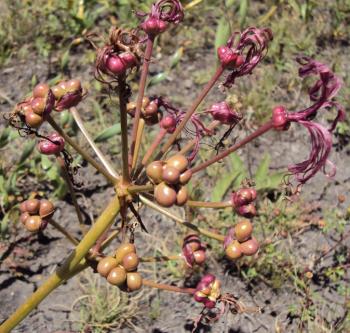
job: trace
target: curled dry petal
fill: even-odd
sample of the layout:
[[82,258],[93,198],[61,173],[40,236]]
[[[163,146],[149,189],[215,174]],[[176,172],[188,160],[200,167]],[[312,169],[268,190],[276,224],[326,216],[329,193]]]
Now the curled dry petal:
[[[310,136],[311,146],[311,150],[307,159],[299,163],[289,166],[288,169],[296,178],[299,183],[303,184],[315,175],[321,168],[325,173],[325,168],[328,163],[332,168],[327,174],[329,177],[335,175],[335,166],[328,159],[332,146],[332,133],[338,122],[345,120],[345,110],[340,104],[332,100],[338,92],[341,86],[341,81],[327,66],[308,57],[298,57],[297,60],[300,65],[299,74],[300,77],[307,77],[313,75],[318,75],[319,77],[315,83],[308,90],[310,100],[314,102],[311,106],[296,112],[287,112],[283,106],[278,106],[273,110],[272,121],[274,128],[278,130],[283,130],[288,129],[290,123],[295,122],[300,124],[308,130]],[[320,124],[313,121],[317,114],[322,108],[326,109],[335,108],[337,113],[331,124],[330,128],[326,128]]]
[[266,55],[268,50],[268,44],[273,38],[271,30],[266,28],[261,29],[253,27],[250,27],[241,33],[235,32],[228,41],[226,46],[218,50],[220,60],[223,66],[231,71],[223,83],[224,86],[229,88],[233,85],[236,78],[244,75],[251,74],[253,70]]

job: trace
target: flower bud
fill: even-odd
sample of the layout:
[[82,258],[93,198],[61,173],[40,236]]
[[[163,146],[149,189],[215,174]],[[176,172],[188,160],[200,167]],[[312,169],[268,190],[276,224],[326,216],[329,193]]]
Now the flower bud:
[[54,132],[48,136],[48,139],[41,140],[38,145],[38,149],[40,153],[47,155],[56,155],[63,151],[64,149],[65,144],[65,140],[58,133]]

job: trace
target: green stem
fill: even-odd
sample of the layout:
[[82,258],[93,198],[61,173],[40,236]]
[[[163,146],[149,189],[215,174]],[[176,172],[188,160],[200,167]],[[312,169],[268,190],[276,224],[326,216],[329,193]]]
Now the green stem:
[[82,148],[64,132],[51,116],[48,116],[47,120],[54,129],[63,137],[65,141],[75,149],[80,155],[98,171],[105,176],[105,178],[109,181],[114,185],[117,181],[117,179],[110,174],[109,175],[108,171],[104,168],[98,163]]
[[81,261],[96,241],[102,234],[106,228],[113,223],[115,218],[119,211],[120,206],[118,197],[115,196],[79,244],[57,270],[27,299],[25,303],[20,306],[0,327],[0,333],[6,333],[11,331],[15,327],[55,289],[64,282],[75,275],[88,266],[85,260]]

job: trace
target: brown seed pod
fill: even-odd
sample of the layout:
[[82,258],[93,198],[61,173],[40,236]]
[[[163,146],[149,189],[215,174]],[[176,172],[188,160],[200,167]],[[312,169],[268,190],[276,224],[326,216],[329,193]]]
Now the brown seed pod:
[[26,221],[30,215],[28,212],[23,212],[20,216],[20,221],[24,226],[26,222]]
[[42,116],[44,112],[46,104],[46,100],[43,98],[37,97],[32,100],[31,105],[33,112],[38,115]]
[[254,255],[259,249],[259,244],[257,240],[253,237],[252,238],[240,244],[240,247],[243,254],[249,256]]
[[140,289],[142,285],[142,278],[140,274],[141,273],[134,272],[132,273],[127,273],[127,286],[129,290],[130,291],[134,291]]
[[40,201],[37,199],[30,199],[26,201],[25,200],[26,206],[26,211],[30,214],[37,214],[39,211],[40,205]]
[[186,187],[184,186],[183,185],[177,193],[176,198],[176,203],[178,206],[182,206],[187,202],[188,198],[188,192]]
[[123,257],[122,264],[126,271],[131,272],[129,271],[134,271],[136,270],[139,263],[139,259],[136,253],[130,253]]
[[243,242],[250,238],[253,230],[253,226],[251,222],[249,220],[245,220],[240,222],[234,227],[234,230],[236,238],[239,242]]
[[127,277],[125,269],[121,266],[118,266],[110,270],[109,274],[108,272],[107,280],[110,284],[114,285],[119,286],[123,285],[125,282]]
[[154,193],[155,198],[157,202],[161,205],[165,207],[170,207],[175,204],[177,195],[175,190],[167,185],[163,182],[161,182],[161,183],[155,186]]
[[241,257],[242,255],[241,244],[237,243],[239,242],[235,240],[226,247],[225,252],[226,255],[229,259],[234,260],[235,260]]
[[39,215],[43,218],[47,218],[47,219],[51,218],[54,212],[55,208],[51,201],[45,199],[41,199],[40,202]]
[[40,230],[42,222],[42,219],[37,215],[33,216],[30,216],[26,219],[25,224],[26,229],[31,232],[36,232]]
[[147,176],[150,178],[153,183],[158,184],[161,182],[162,182],[162,176],[164,163],[161,161],[154,161],[148,165],[146,169]]
[[97,270],[101,276],[106,277],[108,277],[107,276],[113,268],[117,267],[118,263],[116,259],[110,256],[108,256],[100,260],[97,266]]
[[32,109],[30,109],[26,111],[25,116],[25,121],[28,126],[33,128],[37,128],[40,127],[44,120],[43,119],[41,116],[35,113],[34,113]]
[[50,89],[48,84],[42,83],[40,83],[35,86],[33,90],[33,97],[36,98],[46,98],[47,95]]
[[167,165],[174,167],[180,171],[180,173],[184,172],[188,166],[188,161],[186,157],[184,155],[180,154],[175,154],[177,155],[174,155],[167,160]]
[[179,182],[180,174],[179,170],[174,167],[166,165],[163,168],[162,177],[163,181],[164,181],[168,184],[176,184]]
[[206,259],[206,255],[204,250],[198,250],[193,253],[195,262],[199,265],[203,264],[204,263]]
[[118,264],[120,264],[125,256],[131,253],[136,253],[136,249],[134,244],[130,243],[123,243],[125,244],[121,244],[120,247],[116,250],[115,257],[116,259]]
[[180,174],[180,178],[179,179],[180,183],[184,185],[188,183],[192,176],[192,172],[189,170],[186,171]]

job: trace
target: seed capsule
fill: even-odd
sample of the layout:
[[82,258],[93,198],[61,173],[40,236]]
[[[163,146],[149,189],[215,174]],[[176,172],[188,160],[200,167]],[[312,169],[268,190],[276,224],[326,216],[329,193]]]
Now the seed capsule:
[[134,272],[132,273],[128,273],[127,276],[127,286],[130,291],[134,291],[140,289],[142,285],[142,278],[140,274],[141,273]]
[[119,266],[110,270],[110,271],[107,277],[107,281],[113,285],[120,286],[124,284],[126,280],[127,277],[126,272],[124,268],[120,266]]
[[55,98],[55,99],[59,100],[60,99],[65,95],[66,91],[61,85],[56,85],[51,88],[51,90]]
[[186,170],[188,171],[183,172],[180,176],[179,180],[181,184],[187,184],[191,178],[192,176],[192,172],[190,170]]
[[206,259],[206,255],[204,250],[197,250],[199,251],[195,251],[193,255],[194,255],[194,259],[197,264],[200,265],[204,263]]
[[155,188],[154,193],[156,201],[161,205],[165,207],[171,207],[176,202],[177,198],[176,199],[177,196],[176,191],[172,188],[168,186],[163,182],[154,187]]
[[242,256],[242,252],[241,245],[236,241],[234,241],[228,245],[225,250],[225,253],[228,258],[232,260],[235,260],[241,257]]
[[52,216],[54,212],[55,208],[51,201],[44,199],[40,201],[40,205],[39,212],[40,217],[49,219],[48,218],[52,217]]
[[183,187],[179,188],[181,189],[177,192],[176,199],[176,203],[178,206],[182,206],[187,202],[188,198],[188,193],[187,188],[183,186]]
[[38,199],[30,199],[26,201],[26,211],[30,214],[37,214],[39,212],[40,202]]
[[45,98],[47,96],[49,89],[50,89],[48,85],[44,83],[42,83],[37,85],[36,85],[33,90],[33,97],[35,98],[39,97],[40,98]]
[[29,109],[25,114],[25,121],[27,125],[33,128],[37,128],[40,127],[43,122],[43,118],[39,115],[35,113],[34,113],[32,109]]
[[243,254],[249,256],[253,255],[257,252],[259,248],[259,244],[257,240],[253,237],[252,238],[240,244],[241,250]]
[[163,166],[164,165],[162,161],[154,161],[148,165],[146,169],[147,176],[156,184],[158,184],[163,181],[162,180]]
[[174,167],[180,171],[180,173],[184,172],[188,166],[188,161],[186,157],[184,155],[180,154],[176,154],[168,159],[167,161],[167,165]]
[[24,226],[26,222],[26,221],[30,216],[31,215],[27,212],[23,212],[20,216],[20,221]]
[[128,271],[128,272],[136,270],[139,263],[139,259],[137,255],[134,253],[130,253],[123,257],[122,264],[126,271]]
[[25,226],[26,227],[28,231],[32,232],[36,232],[40,230],[42,222],[42,220],[39,215],[38,217],[37,215],[35,216],[30,216],[26,219]]
[[67,84],[67,91],[70,92],[74,92],[78,91],[82,89],[80,80],[76,79],[72,79],[68,81],[67,80],[66,86]]
[[136,253],[136,249],[134,244],[130,243],[124,243],[116,250],[115,257],[118,263],[118,264],[122,262],[123,258],[127,255],[131,253]]
[[167,165],[163,167],[162,178],[166,183],[171,184],[177,184],[179,181],[180,176],[180,172],[177,168],[170,166]]
[[117,267],[118,263],[116,259],[112,257],[108,256],[99,261],[98,265],[97,266],[97,270],[101,276],[106,277],[108,277],[107,276],[113,268]]
[[45,99],[43,98],[37,97],[39,98],[34,98],[32,102],[31,101],[31,105],[33,112],[39,115],[41,115],[43,114],[45,109],[46,103]]
[[245,220],[243,221],[238,223],[234,228],[234,230],[236,238],[239,242],[243,242],[250,238],[253,230],[253,226],[251,222],[247,220]]

